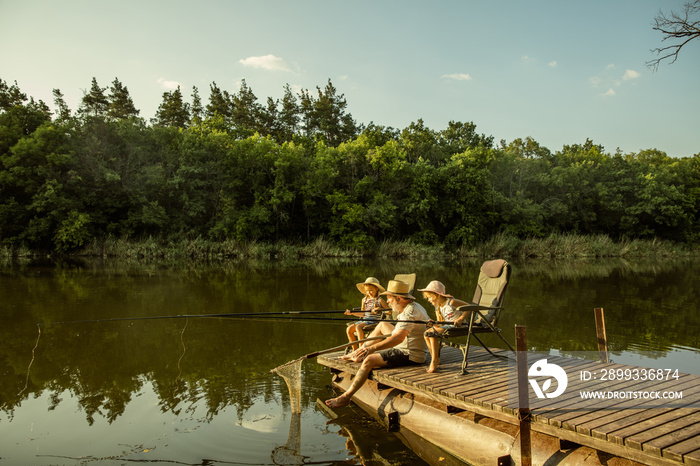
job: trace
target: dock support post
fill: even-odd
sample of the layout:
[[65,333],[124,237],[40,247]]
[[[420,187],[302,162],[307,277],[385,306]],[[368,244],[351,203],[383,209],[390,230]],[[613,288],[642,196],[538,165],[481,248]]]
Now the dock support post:
[[518,410],[520,437],[520,444],[521,466],[531,466],[532,462],[531,445],[531,427],[530,423],[531,419],[529,405],[529,390],[527,360],[527,349],[526,326],[515,325],[516,348],[517,354],[516,358],[518,389]]
[[603,308],[594,308],[596,327],[598,346],[600,357],[600,361],[605,363],[609,362],[606,333],[605,327],[604,316],[604,312]]

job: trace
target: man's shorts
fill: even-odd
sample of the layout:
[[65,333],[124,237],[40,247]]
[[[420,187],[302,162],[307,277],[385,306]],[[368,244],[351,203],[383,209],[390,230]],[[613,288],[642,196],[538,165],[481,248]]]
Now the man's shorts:
[[418,365],[419,363],[410,360],[408,354],[398,349],[394,348],[389,348],[377,352],[383,359],[387,364],[386,368],[402,367],[400,366]]

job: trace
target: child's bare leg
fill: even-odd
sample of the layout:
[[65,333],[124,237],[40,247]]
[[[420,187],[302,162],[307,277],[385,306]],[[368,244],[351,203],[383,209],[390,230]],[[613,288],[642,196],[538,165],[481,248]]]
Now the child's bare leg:
[[[427,370],[428,373],[432,373],[436,371],[440,364],[440,339],[436,337],[425,336],[425,341],[429,349],[431,356],[431,361],[428,369]],[[442,329],[438,327],[434,327],[433,330],[439,333],[442,333]]]
[[[357,324],[356,323],[355,330],[356,328],[356,333],[359,340],[363,340],[366,338],[363,330],[366,325],[366,323],[362,322]],[[356,348],[354,347],[354,349],[358,349]]]
[[441,363],[439,355],[440,347],[440,339],[433,337],[426,337],[426,341],[430,350],[431,356],[431,361],[428,369],[427,370],[428,373],[432,373],[436,371],[440,364]]
[[[349,342],[352,343],[356,341],[357,340],[355,334],[355,324],[352,324],[347,327],[346,331],[348,338]],[[355,351],[359,348],[359,344],[353,344],[352,346],[352,350]],[[345,355],[340,357],[340,359],[348,360],[350,355],[351,354],[347,354]]]

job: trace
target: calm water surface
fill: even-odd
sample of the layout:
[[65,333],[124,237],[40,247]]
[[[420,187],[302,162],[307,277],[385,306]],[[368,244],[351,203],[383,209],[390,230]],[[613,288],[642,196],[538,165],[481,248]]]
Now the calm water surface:
[[[301,416],[291,414],[289,393],[283,380],[269,370],[300,356],[346,342],[341,314],[313,315],[314,319],[142,318],[198,314],[336,310],[359,305],[361,297],[354,285],[372,275],[385,283],[397,273],[417,272],[419,288],[436,278],[444,282],[449,293],[468,301],[472,297],[480,262],[381,262],[336,262],[300,264],[260,263],[173,266],[95,262],[52,265],[25,264],[0,266],[0,464],[127,464],[131,462],[222,465],[323,464],[422,464],[396,437],[354,408],[339,411],[341,418],[333,419],[315,403],[331,396],[330,375],[312,359],[302,364]],[[513,262],[513,275],[501,324],[506,338],[513,342],[514,324],[527,325],[528,343],[533,350],[561,353],[597,350],[593,308],[604,307],[609,344],[614,362],[700,373],[700,266],[691,263],[599,261],[591,262]]]

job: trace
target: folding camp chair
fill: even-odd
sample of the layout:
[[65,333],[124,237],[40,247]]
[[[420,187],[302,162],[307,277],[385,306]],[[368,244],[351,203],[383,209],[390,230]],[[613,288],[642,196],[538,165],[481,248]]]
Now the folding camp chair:
[[[481,267],[477,285],[472,303],[465,303],[454,299],[453,303],[459,305],[456,310],[470,312],[468,324],[447,329],[440,336],[443,344],[458,348],[462,351],[463,355],[461,374],[467,374],[468,352],[472,335],[494,357],[508,357],[494,353],[483,342],[477,334],[493,333],[499,337],[510,350],[514,352],[513,348],[501,334],[501,330],[498,326],[506,290],[511,274],[511,266],[504,260],[498,259],[484,262]],[[458,337],[467,335],[466,344],[459,344],[448,341],[451,338]]]

